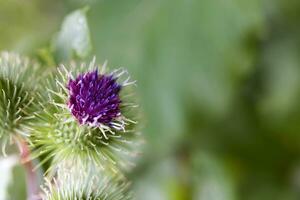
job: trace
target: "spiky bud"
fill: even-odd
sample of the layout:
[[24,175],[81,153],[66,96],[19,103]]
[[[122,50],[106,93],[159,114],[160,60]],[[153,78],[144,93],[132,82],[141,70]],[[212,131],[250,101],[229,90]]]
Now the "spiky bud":
[[3,153],[5,154],[5,148],[7,143],[16,140],[16,143],[20,136],[29,136],[30,128],[30,124],[33,117],[31,114],[33,111],[34,104],[34,100],[36,95],[36,89],[38,78],[36,73],[39,68],[37,64],[30,62],[28,58],[24,57],[14,53],[2,52],[0,55],[0,136],[2,148]]
[[68,159],[79,160],[83,163],[92,161],[102,169],[110,168],[117,172],[120,169],[130,169],[139,150],[138,146],[142,140],[136,135],[140,134],[135,129],[137,122],[138,113],[134,102],[127,102],[132,98],[130,86],[134,85],[127,76],[123,76],[129,74],[124,69],[120,69],[110,72],[106,72],[105,66],[97,67],[94,60],[88,65],[83,64],[79,66],[74,63],[68,67],[63,66],[57,69],[59,76],[55,77],[55,85],[50,83],[48,87],[49,97],[48,104],[43,105],[41,112],[35,114],[38,120],[35,124],[33,138],[34,158],[43,154],[47,155],[44,161],[52,159],[52,168],[63,160]]
[[132,199],[132,194],[130,190],[130,184],[124,177],[116,176],[111,176],[101,171],[95,166],[91,165],[86,168],[76,164],[72,162],[68,163],[63,160],[58,166],[57,174],[55,178],[46,178],[46,183],[43,189],[44,193],[43,200],[128,200]]

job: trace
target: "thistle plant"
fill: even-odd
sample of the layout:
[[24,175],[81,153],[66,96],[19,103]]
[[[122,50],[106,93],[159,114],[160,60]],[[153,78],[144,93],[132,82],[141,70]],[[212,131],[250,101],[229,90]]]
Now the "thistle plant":
[[[129,184],[124,174],[134,166],[134,161],[139,153],[139,147],[142,141],[138,129],[138,107],[136,103],[134,90],[137,82],[131,79],[127,70],[121,68],[109,71],[105,64],[98,65],[95,58],[87,64],[81,61],[72,61],[54,68],[45,68],[16,53],[0,53],[0,143],[4,153],[8,143],[14,143],[18,145],[21,152],[21,160],[27,170],[28,200],[115,200],[132,199]],[[79,10],[68,16],[61,34],[58,38],[56,47],[63,47],[62,39],[67,38],[69,42],[78,42],[78,38],[68,38],[63,34],[69,33],[69,26],[75,23],[76,27],[70,30],[81,28],[79,32],[84,34],[80,36],[80,41],[84,41],[89,32],[87,28],[87,24],[84,14],[86,10]],[[34,171],[38,168],[42,170],[45,181],[41,190],[37,183],[37,175]],[[70,44],[62,50],[71,50],[64,55],[72,56],[72,48],[81,45]],[[90,51],[88,38],[84,48],[80,50],[78,56]],[[77,37],[75,33],[71,36]],[[81,26],[77,26],[79,22]]]

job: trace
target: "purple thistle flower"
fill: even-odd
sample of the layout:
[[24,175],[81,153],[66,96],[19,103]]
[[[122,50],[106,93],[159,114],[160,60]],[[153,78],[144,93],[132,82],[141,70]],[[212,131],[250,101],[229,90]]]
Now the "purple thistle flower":
[[70,109],[73,116],[77,119],[80,124],[86,124],[94,126],[100,126],[101,124],[110,126],[115,119],[121,116],[120,107],[121,99],[120,101],[119,93],[122,87],[118,82],[117,84],[117,79],[114,75],[98,74],[97,70],[83,74],[81,74],[74,80],[70,79],[67,87],[69,91],[69,99],[68,106]]

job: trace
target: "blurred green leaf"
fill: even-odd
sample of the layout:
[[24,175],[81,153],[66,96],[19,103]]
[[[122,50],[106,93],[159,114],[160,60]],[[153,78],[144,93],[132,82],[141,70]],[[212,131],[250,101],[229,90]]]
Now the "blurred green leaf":
[[64,20],[61,29],[57,35],[54,39],[52,48],[53,48],[57,61],[65,61],[70,59],[74,56],[81,58],[86,57],[90,53],[92,48],[90,36],[90,33],[86,16],[87,8],[77,10],[68,15]]

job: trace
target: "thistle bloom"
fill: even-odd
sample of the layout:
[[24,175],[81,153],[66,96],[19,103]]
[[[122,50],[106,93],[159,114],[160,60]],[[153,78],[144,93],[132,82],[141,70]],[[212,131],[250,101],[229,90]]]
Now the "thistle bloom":
[[41,104],[40,112],[35,113],[36,121],[32,136],[34,151],[32,157],[37,159],[42,153],[46,155],[45,161],[51,159],[54,167],[64,159],[80,160],[84,163],[91,161],[101,168],[104,169],[108,167],[115,171],[123,170],[130,170],[134,165],[134,160],[139,154],[140,146],[144,141],[139,137],[140,133],[137,129],[138,110],[135,104],[134,94],[131,87],[136,81],[131,81],[126,70],[122,69],[118,69],[111,71],[106,70],[105,64],[101,67],[95,64],[95,59],[91,63],[79,65],[75,63],[67,68],[63,66],[58,69],[58,74],[53,78],[49,79],[47,86],[48,95],[43,96],[41,102],[48,102],[45,104]]
[[81,74],[74,80],[70,79],[67,87],[69,91],[69,100],[68,105],[70,110],[74,117],[76,117],[80,124],[87,124],[93,126],[99,126],[102,124],[109,126],[112,126],[113,120],[121,116],[120,105],[121,101],[119,95],[121,88],[121,84],[117,83],[116,78],[112,75],[98,74],[98,70],[97,70],[83,74]]

